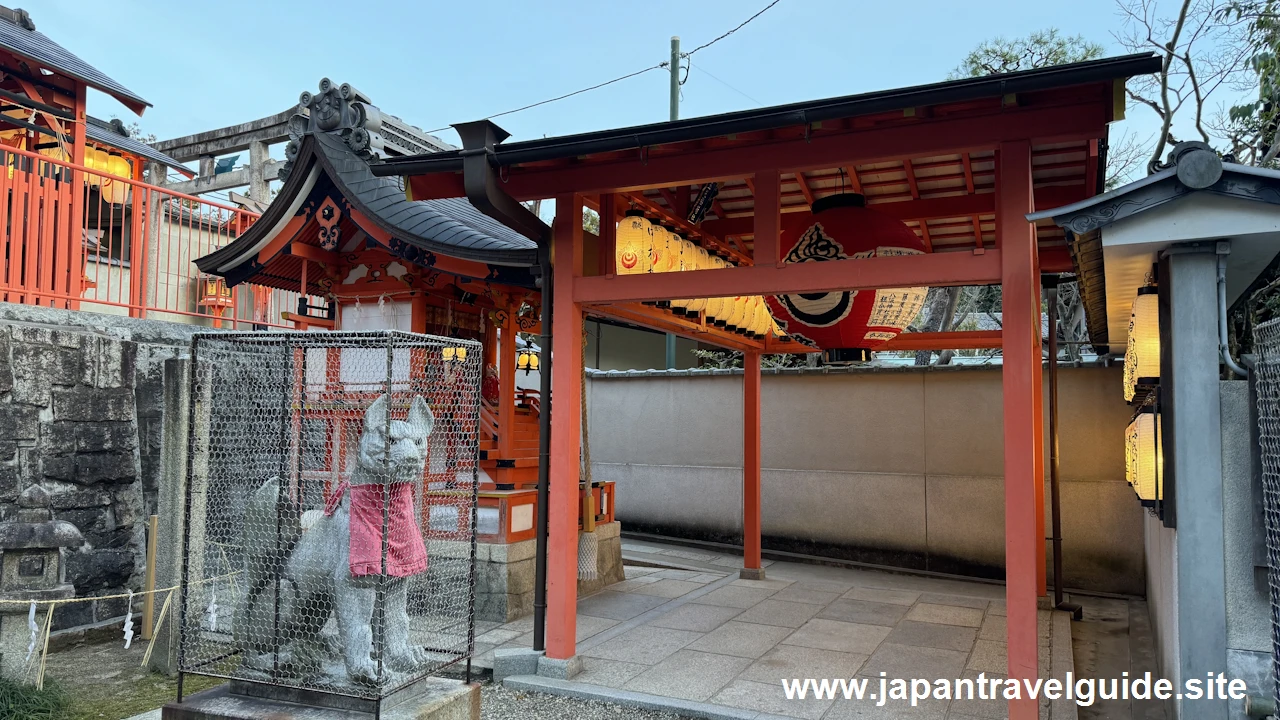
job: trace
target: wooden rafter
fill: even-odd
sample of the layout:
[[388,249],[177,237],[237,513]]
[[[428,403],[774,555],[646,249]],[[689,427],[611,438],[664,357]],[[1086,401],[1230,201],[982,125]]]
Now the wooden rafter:
[[963,170],[967,192],[972,195],[975,190],[970,154],[966,152],[962,154],[962,160]]
[[976,214],[972,219],[972,223],[975,235],[975,246],[978,248],[983,248],[984,246],[983,234],[981,228],[981,222],[979,217]]
[[864,192],[862,184],[856,168],[857,167],[851,165],[844,168],[845,172],[849,179],[854,193],[861,194]]
[[913,199],[919,199],[919,191],[911,160],[904,158],[903,165],[911,195]]
[[815,200],[814,194],[807,184],[804,173],[799,171],[794,174],[795,179],[806,202],[810,206],[812,206]]
[[932,240],[930,236],[930,230],[927,220],[922,220],[918,223],[921,229],[922,238],[927,252],[933,252],[933,247]]

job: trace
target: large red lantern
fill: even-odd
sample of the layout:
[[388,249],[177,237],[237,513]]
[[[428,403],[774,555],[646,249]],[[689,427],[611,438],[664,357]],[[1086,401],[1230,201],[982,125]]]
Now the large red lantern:
[[[922,308],[927,294],[927,287],[798,294],[772,296],[767,299],[772,314],[787,335],[822,349],[825,361],[832,363],[864,361],[871,359],[870,352],[895,337],[914,320]],[[843,193],[822,198],[812,203],[813,221],[810,225],[784,229],[780,238],[780,249],[786,263],[815,262],[852,258],[924,254],[924,241],[897,219],[868,208],[861,194]]]

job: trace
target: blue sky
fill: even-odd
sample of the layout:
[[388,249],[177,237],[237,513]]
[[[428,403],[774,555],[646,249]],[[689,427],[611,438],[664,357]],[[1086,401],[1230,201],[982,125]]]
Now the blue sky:
[[[767,4],[767,0],[730,0],[619,2],[476,0],[469,2],[385,2],[378,0],[269,0],[202,3],[165,0],[113,0],[110,12],[84,12],[83,0],[47,0],[29,9],[39,29],[155,105],[139,120],[144,130],[164,139],[254,119],[291,107],[302,90],[314,90],[321,76],[356,85],[383,109],[426,130],[482,117],[592,85],[667,60],[670,35],[680,35],[686,51],[730,29]],[[940,81],[981,40],[999,35],[1015,36],[1050,27],[1103,44],[1111,55],[1123,53],[1110,34],[1120,23],[1113,0],[1008,0],[869,2],[858,0],[785,0],[734,35],[697,54],[683,94],[682,117]],[[660,70],[609,87],[497,120],[516,140],[667,120],[668,77]],[[92,115],[130,119],[133,114],[113,100],[96,92],[89,100]],[[1129,126],[1146,135],[1156,127],[1153,114],[1134,108]]]

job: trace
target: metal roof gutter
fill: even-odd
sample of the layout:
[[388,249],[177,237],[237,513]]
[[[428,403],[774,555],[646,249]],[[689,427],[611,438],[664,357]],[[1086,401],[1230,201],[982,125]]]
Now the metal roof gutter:
[[541,290],[541,338],[542,358],[540,392],[542,398],[539,413],[539,451],[537,493],[533,646],[535,650],[545,650],[545,637],[549,512],[549,469],[552,410],[552,325],[554,316],[551,259],[551,229],[539,217],[499,188],[492,158],[494,147],[510,135],[488,119],[453,125],[461,138],[463,147],[459,154],[462,160],[463,182],[467,199],[478,210],[538,243],[539,269],[538,283]]
[[[925,85],[667,122],[500,145],[500,141],[487,156],[491,164],[498,167],[646,147],[800,125],[935,104],[962,102],[1004,95],[1115,80],[1160,71],[1160,61],[1152,52],[1005,74]],[[399,158],[373,166],[374,175],[415,175],[462,171],[462,150]]]

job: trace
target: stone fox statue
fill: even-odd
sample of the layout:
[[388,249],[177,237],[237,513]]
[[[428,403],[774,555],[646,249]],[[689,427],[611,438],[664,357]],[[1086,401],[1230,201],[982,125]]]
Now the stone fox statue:
[[[278,513],[279,478],[268,481],[253,494],[246,513],[243,543],[248,560],[248,591],[236,614],[235,637],[249,668],[270,673],[274,668],[290,674],[310,675],[321,672],[325,661],[340,649],[348,676],[355,682],[370,684],[378,682],[377,666],[373,658],[373,628],[378,585],[385,589],[383,663],[388,670],[411,673],[427,659],[423,648],[409,644],[408,577],[426,571],[427,557],[414,506],[414,489],[423,477],[428,441],[435,419],[422,397],[414,397],[406,420],[388,420],[389,402],[384,394],[366,410],[356,463],[349,482],[335,488],[323,514],[304,532],[295,507]],[[331,616],[336,614],[338,637],[323,634]],[[384,503],[388,507],[385,569],[383,563]],[[275,632],[275,596],[279,592],[279,632]],[[277,521],[281,540],[281,552],[276,552]]]

